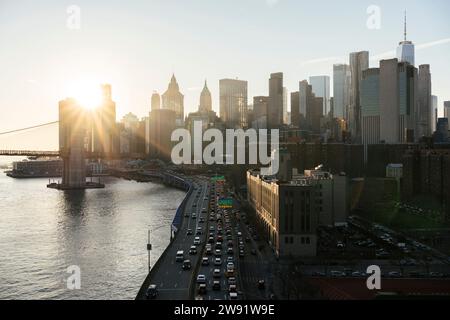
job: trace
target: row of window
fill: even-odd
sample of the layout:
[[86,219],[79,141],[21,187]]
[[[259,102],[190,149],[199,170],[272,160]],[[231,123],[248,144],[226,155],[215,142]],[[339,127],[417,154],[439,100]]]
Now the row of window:
[[[307,245],[311,244],[311,240],[310,237],[301,237],[301,244],[303,245]],[[294,237],[292,236],[286,236],[285,239],[285,244],[294,244]]]

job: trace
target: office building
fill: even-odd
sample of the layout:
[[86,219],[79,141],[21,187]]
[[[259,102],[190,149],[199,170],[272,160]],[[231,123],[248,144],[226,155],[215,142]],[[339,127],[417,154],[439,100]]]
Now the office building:
[[350,106],[348,112],[348,128],[351,136],[351,140],[354,142],[361,143],[361,115],[360,92],[360,85],[362,78],[363,72],[369,68],[369,52],[365,51],[360,52],[350,53],[350,69],[351,75],[350,98]]
[[315,95],[317,97],[322,99],[323,104],[322,115],[326,117],[329,115],[330,109],[330,77],[328,76],[313,76],[312,78],[311,76],[309,82],[312,87],[312,91]]
[[174,144],[171,140],[172,132],[176,129],[177,125],[177,114],[174,110],[168,109],[157,109],[151,111],[149,117],[149,152],[151,157],[167,161],[170,161],[171,157],[172,148]]
[[286,87],[283,87],[283,119],[282,124],[288,124],[288,95],[289,95],[288,91]]
[[231,79],[223,79],[219,81],[220,101],[220,117],[224,123],[226,128],[246,128],[248,124],[247,122],[248,102],[248,85],[247,81]]
[[418,110],[416,116],[416,123],[417,127],[418,139],[422,137],[431,137],[432,133],[433,110],[432,109],[432,89],[431,80],[430,65],[419,65],[418,86]]
[[174,111],[176,115],[176,122],[177,126],[182,126],[184,122],[184,95],[180,91],[179,86],[175,77],[173,74],[167,90],[162,96],[162,108],[165,109]]
[[212,111],[212,98],[211,93],[208,88],[207,85],[207,81],[205,80],[204,88],[203,89],[201,93],[200,98],[199,112],[204,113],[208,113]]
[[444,104],[444,118],[447,118],[449,121],[450,124],[450,101],[445,101]]
[[365,148],[365,161],[368,161],[367,146],[371,144],[377,144],[381,142],[390,144],[414,142],[415,119],[414,114],[417,103],[417,69],[407,63],[399,63],[397,59],[380,60],[380,68],[375,68],[369,69],[363,72],[360,89],[362,136],[362,142]]
[[253,98],[253,120],[251,126],[252,128],[257,129],[267,129],[267,119],[269,103],[269,97],[265,96],[257,96]]
[[449,139],[449,123],[448,118],[439,118],[437,122],[437,126],[436,131],[434,137],[434,141],[437,143],[446,143],[450,142]]
[[299,91],[297,91],[291,93],[291,113],[290,111],[291,117],[290,122],[293,126],[300,127],[300,95]]
[[347,119],[349,115],[347,115],[350,102],[350,91],[351,77],[350,66],[345,64],[337,64],[333,66],[333,110],[332,117],[340,119]]
[[101,85],[102,95],[102,99],[99,106],[92,111],[92,117],[89,122],[90,124],[90,150],[93,152],[103,154],[108,154],[118,151],[114,147],[114,143],[117,138],[116,121],[116,105],[112,98],[112,90],[109,84]]
[[438,97],[434,95],[432,95],[432,117],[433,115],[432,124],[432,132],[435,132],[437,128],[437,122],[439,117],[438,112]]
[[151,110],[156,110],[161,109],[161,98],[159,94],[155,91],[154,91],[151,98]]
[[414,44],[410,41],[407,40],[407,26],[406,13],[405,11],[404,32],[404,37],[403,41],[400,42],[398,47],[397,48],[397,58],[399,62],[404,62],[408,63],[413,66],[415,65],[415,48]]
[[283,108],[284,102],[283,95],[284,97],[283,77],[283,73],[272,73],[269,80],[269,96],[268,119],[268,128],[273,129],[279,128],[283,123]]
[[252,170],[247,172],[248,201],[255,211],[258,221],[264,230],[267,238],[278,256],[285,257],[289,256],[302,257],[315,256],[317,251],[317,226],[322,225],[338,225],[346,223],[349,205],[348,199],[348,179],[344,176],[335,177],[319,167],[313,170],[305,170],[304,174],[299,175],[295,169],[291,180],[280,180],[272,176],[261,176],[259,170]]

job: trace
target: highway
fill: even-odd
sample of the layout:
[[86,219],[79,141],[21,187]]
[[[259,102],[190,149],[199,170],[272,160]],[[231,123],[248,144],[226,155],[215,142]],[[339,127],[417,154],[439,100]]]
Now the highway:
[[[199,258],[205,242],[207,221],[205,216],[205,223],[200,223],[200,217],[202,217],[202,208],[208,208],[209,183],[206,180],[196,179],[193,182],[195,189],[187,201],[182,223],[177,235],[156,268],[152,273],[150,281],[150,285],[156,285],[158,292],[156,299],[161,300],[186,300],[190,299],[190,290],[191,280],[194,284],[193,274],[196,267],[200,262]],[[184,250],[184,259],[190,259],[192,266],[192,270],[182,270],[183,262],[176,262],[176,255],[179,250]],[[189,255],[189,250],[193,243],[196,236],[197,228],[201,228],[201,235],[197,235],[201,238],[201,243],[197,248],[197,254],[193,255]],[[188,235],[188,230],[192,230],[193,235]],[[191,213],[195,213],[197,217],[194,219]]]

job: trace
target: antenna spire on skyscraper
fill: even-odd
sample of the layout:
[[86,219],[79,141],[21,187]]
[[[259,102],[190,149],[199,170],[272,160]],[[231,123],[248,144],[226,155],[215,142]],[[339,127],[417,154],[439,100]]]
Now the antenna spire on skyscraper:
[[404,16],[404,41],[407,41],[407,12],[405,9]]

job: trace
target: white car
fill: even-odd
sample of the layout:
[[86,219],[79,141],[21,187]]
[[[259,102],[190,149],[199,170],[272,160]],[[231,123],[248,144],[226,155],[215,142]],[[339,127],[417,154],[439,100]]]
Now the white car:
[[214,264],[215,266],[219,266],[222,265],[222,261],[221,258],[215,258]]
[[195,237],[193,244],[194,242],[194,245],[200,245],[200,237]]
[[197,282],[198,284],[202,284],[206,283],[206,276],[202,274],[201,274],[200,275],[199,274],[197,278]]

